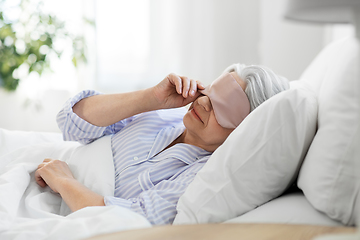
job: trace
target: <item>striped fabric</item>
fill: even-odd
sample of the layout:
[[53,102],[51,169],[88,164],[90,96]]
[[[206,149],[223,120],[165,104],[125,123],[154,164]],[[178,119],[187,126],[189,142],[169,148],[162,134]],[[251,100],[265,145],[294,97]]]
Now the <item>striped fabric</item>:
[[72,110],[72,106],[82,99],[99,93],[92,91],[83,91],[68,101],[57,117],[58,124],[63,134],[64,140],[78,141],[85,144],[93,141],[105,135],[112,134],[112,147],[115,170],[115,185],[114,196],[104,196],[105,205],[117,205],[128,208],[144,216],[153,224],[172,224],[176,214],[176,205],[179,198],[194,178],[197,172],[201,169],[208,159],[211,153],[193,145],[185,144],[177,144],[163,151],[162,150],[166,147],[185,130],[182,119],[187,110],[183,108],[154,111],[140,114],[124,120],[107,127],[98,127],[90,124],[77,116]]

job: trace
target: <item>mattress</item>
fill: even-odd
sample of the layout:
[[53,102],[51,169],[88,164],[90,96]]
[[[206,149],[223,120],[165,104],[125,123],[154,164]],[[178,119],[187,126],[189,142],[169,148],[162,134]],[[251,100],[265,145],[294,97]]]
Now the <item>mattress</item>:
[[259,207],[240,216],[227,221],[224,223],[258,223],[301,224],[321,225],[330,226],[343,226],[342,223],[331,219],[324,214],[314,209],[304,195],[300,190],[296,190],[287,193]]

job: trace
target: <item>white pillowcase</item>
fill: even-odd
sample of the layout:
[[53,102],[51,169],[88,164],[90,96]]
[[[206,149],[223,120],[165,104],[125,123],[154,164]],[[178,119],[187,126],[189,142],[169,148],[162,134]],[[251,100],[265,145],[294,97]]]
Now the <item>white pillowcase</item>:
[[303,159],[314,136],[316,130],[317,102],[315,94],[300,85],[277,95],[270,99],[254,110],[213,154],[204,167],[199,172],[184,194],[180,197],[177,208],[178,213],[173,224],[183,224],[217,222],[222,222],[240,215],[280,195],[295,179]]
[[319,103],[318,124],[318,130],[299,174],[298,185],[303,191],[307,198],[315,208],[325,213],[330,217],[345,224],[352,225],[360,220],[360,79],[359,42],[354,38],[349,38],[334,43],[327,47],[308,68],[303,75],[301,80],[311,84],[314,89],[320,86],[318,99]]

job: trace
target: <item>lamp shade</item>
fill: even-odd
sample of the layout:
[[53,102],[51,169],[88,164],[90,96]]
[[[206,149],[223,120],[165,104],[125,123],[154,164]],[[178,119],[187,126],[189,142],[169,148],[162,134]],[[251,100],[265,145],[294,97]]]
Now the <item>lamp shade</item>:
[[289,19],[294,20],[317,23],[352,23],[354,20],[354,10],[357,11],[360,9],[360,0],[288,0],[288,4],[285,13],[285,18]]

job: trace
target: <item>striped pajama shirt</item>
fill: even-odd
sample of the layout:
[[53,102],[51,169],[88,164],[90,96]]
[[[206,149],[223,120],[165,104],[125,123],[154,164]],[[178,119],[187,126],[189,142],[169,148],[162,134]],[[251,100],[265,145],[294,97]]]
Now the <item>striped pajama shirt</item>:
[[144,216],[154,225],[165,224],[171,224],[175,218],[178,199],[182,195],[197,173],[207,161],[211,153],[192,145],[179,143],[163,151],[171,142],[181,135],[185,128],[182,122],[182,118],[186,112],[185,108],[162,110],[147,112],[125,119],[107,127],[97,127],[78,117],[72,110],[72,106],[82,99],[99,93],[88,90],[79,93],[67,102],[57,116],[57,122],[63,134],[64,140],[80,142],[86,144],[106,135],[113,135],[111,140],[115,171],[115,183],[114,196],[104,196],[105,205],[116,205],[128,208]]

